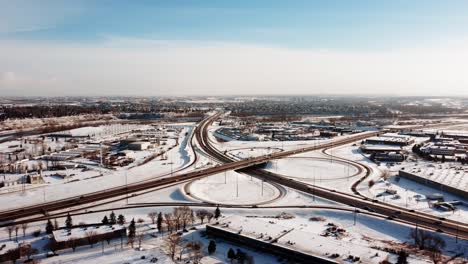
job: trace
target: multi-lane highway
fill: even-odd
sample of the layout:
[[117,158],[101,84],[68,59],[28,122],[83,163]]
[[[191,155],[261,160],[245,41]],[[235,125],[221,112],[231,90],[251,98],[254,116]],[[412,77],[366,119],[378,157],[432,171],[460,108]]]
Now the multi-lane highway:
[[[42,214],[46,214],[53,211],[66,209],[72,207],[87,204],[149,189],[166,186],[176,183],[181,183],[230,170],[237,170],[268,162],[269,160],[281,158],[300,153],[340,144],[343,144],[362,139],[375,134],[375,132],[365,134],[361,134],[334,142],[295,150],[280,152],[246,160],[237,161],[225,160],[227,163],[213,167],[175,175],[169,175],[165,177],[160,177],[142,182],[139,182],[81,195],[28,206],[15,209],[0,211],[0,225],[14,224],[15,220]],[[203,131],[206,132],[207,128],[214,120],[220,116],[220,112],[204,120],[196,126],[194,133],[201,146],[211,146],[203,142],[208,138],[201,137]]]
[[[435,216],[395,206],[366,198],[358,193],[352,194],[341,192],[335,190],[304,183],[281,175],[256,168],[246,168],[241,171],[264,179],[291,188],[327,199],[354,207],[358,210],[369,210],[387,216],[388,220],[392,220],[399,221],[432,230],[444,233],[464,239],[468,239],[468,225],[453,220],[441,219]],[[372,136],[377,134],[377,132],[371,132],[329,143],[321,144],[317,146],[271,154],[266,157],[253,158],[248,160],[253,161],[252,165],[258,164],[262,161],[281,158],[307,151],[332,147],[360,140],[366,137]],[[208,154],[222,162],[229,164],[238,162],[214,148],[210,143],[207,128],[219,116],[215,115],[210,118],[203,121],[196,132],[196,136],[198,141],[201,146]],[[356,185],[353,189],[356,190]]]
[[239,170],[278,184],[354,207],[358,210],[370,209],[393,220],[415,225],[431,230],[435,230],[464,239],[468,239],[468,228],[466,224],[438,218],[434,216],[408,210],[379,202],[354,194],[350,194],[308,184],[256,168],[255,165],[263,164],[271,160],[278,159],[305,152],[332,147],[357,141],[379,134],[376,132],[370,132],[358,134],[342,139],[299,149],[284,151],[245,160],[234,160],[214,148],[209,141],[208,132],[208,126],[222,114],[218,113],[204,120],[196,126],[194,133],[201,148],[208,154],[223,163],[210,168],[174,175],[170,175],[149,180],[92,193],[84,194],[80,196],[68,198],[0,212],[0,224],[14,224],[18,219],[35,216],[80,205],[83,205],[146,190],[168,186],[179,183],[185,182],[230,170]]

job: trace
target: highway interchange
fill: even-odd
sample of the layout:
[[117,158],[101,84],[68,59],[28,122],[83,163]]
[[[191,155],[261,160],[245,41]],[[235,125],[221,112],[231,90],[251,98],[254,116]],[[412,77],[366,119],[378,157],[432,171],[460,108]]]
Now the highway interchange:
[[[346,138],[299,149],[278,152],[263,156],[241,160],[237,160],[226,155],[212,146],[209,139],[208,128],[223,113],[217,113],[201,121],[195,128],[191,136],[190,143],[195,140],[203,152],[222,163],[212,167],[185,172],[168,174],[149,180],[134,183],[106,190],[63,199],[10,210],[0,211],[0,227],[25,222],[41,221],[53,217],[62,216],[68,212],[86,213],[81,211],[105,204],[124,199],[129,195],[137,195],[158,190],[226,171],[233,170],[251,175],[282,186],[290,188],[349,206],[348,208],[320,206],[316,208],[351,211],[355,213],[372,215],[380,218],[384,221],[396,221],[417,227],[439,232],[462,239],[468,240],[468,226],[463,223],[451,220],[443,219],[427,214],[410,210],[374,200],[363,195],[357,191],[357,186],[370,174],[372,169],[362,164],[354,164],[366,171],[365,175],[353,184],[351,188],[352,194],[309,184],[292,179],[282,175],[263,170],[257,166],[272,160],[284,158],[309,151],[320,150],[326,154],[326,149],[354,142],[378,134],[378,132],[370,132],[358,134]],[[177,206],[176,203],[156,203],[150,204],[133,205],[142,207],[153,206]],[[196,206],[214,206],[213,204],[201,203],[186,204]],[[255,205],[250,208],[272,208],[267,205]],[[317,207],[299,206],[305,210]],[[194,161],[183,169],[193,165]],[[355,163],[357,162],[340,159],[349,162]]]

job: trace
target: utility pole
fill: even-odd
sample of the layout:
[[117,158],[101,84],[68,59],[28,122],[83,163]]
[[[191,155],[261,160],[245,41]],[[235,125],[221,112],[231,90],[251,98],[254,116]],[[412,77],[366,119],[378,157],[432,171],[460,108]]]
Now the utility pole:
[[315,173],[315,169],[314,167],[313,180],[313,184],[314,186],[312,190],[313,200],[315,203],[315,189],[316,185],[315,178],[316,180]]
[[240,175],[236,174],[236,197],[239,197],[239,192],[238,177]]
[[262,178],[261,191],[261,195],[263,198],[264,190],[264,181]]
[[126,203],[128,206],[128,182],[127,171],[125,171],[125,178],[126,194]]
[[102,143],[100,143],[99,147],[100,145],[100,174],[102,177],[103,173],[102,175],[103,160],[103,154],[102,147]]
[[173,175],[173,157],[171,154],[171,163],[170,161],[171,167],[171,178]]
[[354,225],[356,225],[357,213],[357,209],[355,206],[354,215]]

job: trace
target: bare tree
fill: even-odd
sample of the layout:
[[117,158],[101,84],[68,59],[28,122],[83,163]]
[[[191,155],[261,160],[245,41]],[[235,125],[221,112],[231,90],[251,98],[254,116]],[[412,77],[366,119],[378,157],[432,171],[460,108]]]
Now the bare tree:
[[181,242],[181,237],[176,234],[171,234],[167,236],[166,236],[164,240],[164,247],[173,260],[174,260],[177,250],[180,246]]
[[89,230],[91,231],[87,231],[85,234],[86,240],[87,238],[88,243],[90,246],[92,248],[94,244],[98,242],[97,236],[97,232],[95,231]]
[[168,213],[164,214],[164,222],[166,225],[166,227],[169,233],[173,233],[172,232],[174,228],[174,218],[172,214],[171,213]]
[[14,227],[15,233],[15,238],[17,242],[18,240],[18,232],[20,228],[20,226],[19,225],[15,225]]
[[185,229],[187,225],[187,223],[191,221],[191,217],[193,213],[193,211],[187,206],[180,206],[175,208],[174,209],[173,214],[176,222],[177,224],[176,229],[180,229],[182,224],[182,228]]
[[192,260],[194,264],[198,264],[203,256],[202,252],[203,246],[202,242],[200,241],[192,241],[187,244],[187,247],[189,250],[190,259]]
[[148,213],[148,216],[151,220],[152,224],[155,224],[155,220],[157,217],[158,213],[156,212],[152,212]]
[[32,247],[31,244],[22,244],[20,247],[20,256],[27,256],[27,260],[30,261],[32,256],[33,255],[38,253],[38,251],[37,249]]
[[436,235],[431,235],[431,236],[428,240],[426,247],[430,254],[432,261],[436,264],[442,263],[443,260],[442,251],[446,246],[446,244],[444,240],[440,237]]
[[139,232],[135,235],[137,236],[135,237],[138,243],[138,248],[141,248],[141,245],[144,238],[144,234],[145,236],[144,232]]
[[210,223],[214,216],[214,214],[210,212],[208,212],[206,218],[207,216],[208,222],[209,223]]
[[28,224],[27,223],[23,223],[22,225],[21,223],[22,234],[23,232],[23,237],[25,237],[27,228],[28,228]]
[[201,224],[203,224],[206,217],[207,217],[208,213],[209,212],[203,209],[201,210],[196,211],[196,215],[200,220]]
[[127,239],[127,244],[131,245],[132,248],[134,248],[135,238],[134,236],[128,236]]
[[72,249],[74,253],[78,245],[78,242],[76,238],[72,237],[71,237],[67,240],[67,244],[71,249],[72,247]]
[[414,239],[414,243],[418,246],[420,250],[428,250],[434,263],[437,263],[441,261],[441,251],[445,248],[446,244],[444,240],[440,237],[430,232],[419,229],[413,229],[410,234],[410,238]]
[[15,227],[13,226],[7,226],[6,229],[9,235],[9,240],[11,240],[12,234],[14,230]]

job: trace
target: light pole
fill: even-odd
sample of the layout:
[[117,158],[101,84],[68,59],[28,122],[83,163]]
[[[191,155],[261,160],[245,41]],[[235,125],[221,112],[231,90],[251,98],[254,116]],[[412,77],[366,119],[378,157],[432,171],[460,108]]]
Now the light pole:
[[240,196],[239,195],[239,191],[238,178],[238,174],[236,174],[236,197]]
[[313,180],[313,184],[314,186],[312,190],[313,200],[315,203],[315,185],[316,187],[315,178],[316,180],[315,173],[315,169],[314,167]]
[[356,225],[357,213],[357,209],[355,206],[354,213],[354,225]]
[[262,178],[261,191],[261,195],[263,198],[264,190],[264,181]]
[[128,206],[128,182],[127,171],[125,171],[125,178],[126,194],[126,203]]

